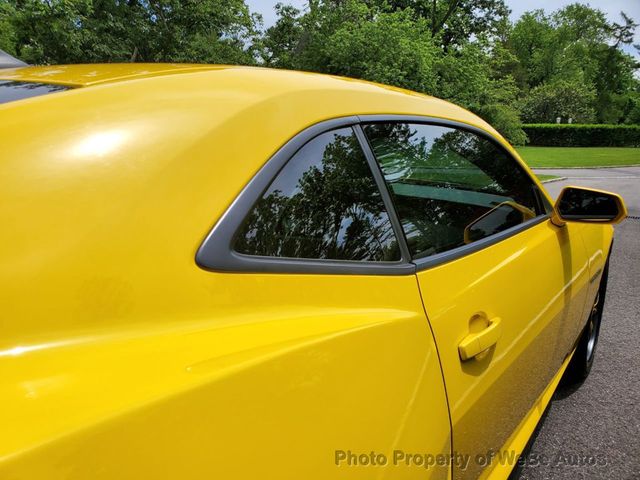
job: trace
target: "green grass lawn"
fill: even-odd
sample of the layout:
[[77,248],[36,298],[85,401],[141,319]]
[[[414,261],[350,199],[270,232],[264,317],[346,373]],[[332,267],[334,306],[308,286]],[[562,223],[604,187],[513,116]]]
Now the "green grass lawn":
[[622,166],[627,165],[640,164],[640,148],[598,147],[519,147],[517,150],[530,167],[549,167],[560,168],[583,167],[610,166]]

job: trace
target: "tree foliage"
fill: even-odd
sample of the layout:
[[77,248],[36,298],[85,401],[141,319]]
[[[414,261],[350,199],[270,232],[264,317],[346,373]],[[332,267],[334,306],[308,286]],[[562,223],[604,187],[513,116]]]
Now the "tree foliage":
[[382,1],[369,2],[384,9],[399,10],[410,9],[427,22],[432,37],[438,36],[444,48],[454,45],[461,45],[467,43],[472,36],[498,35],[505,26],[505,22],[510,12],[503,0],[382,0]]
[[15,49],[17,41],[15,28],[13,22],[16,16],[16,12],[14,6],[8,3],[0,2],[0,50],[4,50],[10,54],[15,55],[16,54]]
[[243,0],[204,0],[196,1],[162,0],[0,0],[0,24],[9,23],[14,34],[13,51],[28,63],[114,62],[119,61],[183,61],[222,63],[252,63],[254,58],[251,48],[252,39],[257,35],[256,21]]
[[571,4],[549,15],[540,10],[524,14],[514,26],[506,43],[519,61],[513,75],[522,91],[526,121],[544,122],[550,121],[549,116],[561,116],[565,122],[568,117],[587,121],[596,120],[603,123],[628,122],[637,89],[638,80],[633,76],[639,65],[632,57],[621,50],[622,45],[631,43],[637,24],[623,12],[621,23],[609,22],[602,11],[580,4]]
[[595,111],[593,107],[596,96],[595,89],[590,88],[583,83],[574,81],[557,80],[552,83],[546,83],[538,86],[531,90],[524,103],[522,114],[524,122],[535,123],[555,123],[557,118],[571,119],[576,123],[592,123],[595,119]]
[[435,64],[438,52],[432,42],[428,41],[428,27],[422,19],[414,19],[411,10],[389,13],[380,13],[370,20],[366,19],[368,11],[355,18],[353,24],[341,26],[327,38],[321,48],[319,58],[327,72],[399,86],[421,92],[432,92],[436,85]]

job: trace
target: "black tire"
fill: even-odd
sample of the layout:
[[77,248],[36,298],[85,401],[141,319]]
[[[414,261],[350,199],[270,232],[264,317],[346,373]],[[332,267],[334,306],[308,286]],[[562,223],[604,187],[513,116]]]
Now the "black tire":
[[609,259],[607,259],[602,276],[597,294],[589,315],[587,323],[579,339],[575,353],[563,377],[563,384],[568,385],[574,385],[582,383],[588,376],[593,365],[601,325],[602,315],[606,293],[609,267]]

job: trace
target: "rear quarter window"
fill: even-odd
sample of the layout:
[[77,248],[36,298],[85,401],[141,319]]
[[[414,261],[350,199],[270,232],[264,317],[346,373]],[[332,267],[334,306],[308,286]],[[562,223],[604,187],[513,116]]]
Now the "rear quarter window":
[[43,95],[66,90],[70,87],[59,85],[31,82],[27,82],[6,80],[0,80],[0,104],[9,102]]
[[351,128],[342,128],[321,134],[302,147],[290,160],[273,181],[246,219],[236,239],[234,248],[239,253],[256,256],[310,259],[362,261],[400,261],[400,250],[389,217],[369,166],[358,141]]

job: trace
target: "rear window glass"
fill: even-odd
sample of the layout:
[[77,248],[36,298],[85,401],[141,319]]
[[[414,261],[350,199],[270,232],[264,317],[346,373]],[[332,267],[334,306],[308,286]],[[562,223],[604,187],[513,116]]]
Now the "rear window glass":
[[300,149],[284,167],[255,206],[236,237],[235,250],[240,253],[259,256],[360,261],[400,261],[399,247],[380,193],[358,141],[351,128],[343,128],[319,135]]
[[29,98],[69,89],[69,87],[58,85],[30,82],[25,82],[4,80],[0,80],[0,104],[17,100]]

